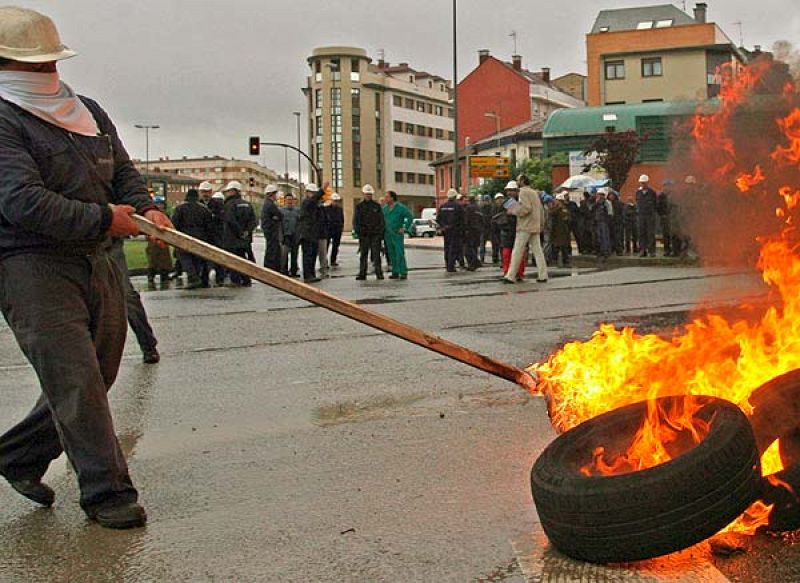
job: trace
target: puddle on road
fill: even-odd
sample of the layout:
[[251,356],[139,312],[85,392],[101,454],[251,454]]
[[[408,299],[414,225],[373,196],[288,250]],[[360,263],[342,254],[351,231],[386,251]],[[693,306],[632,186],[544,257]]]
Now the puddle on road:
[[402,408],[425,399],[428,395],[416,394],[397,397],[390,396],[351,401],[346,401],[318,407],[314,412],[314,419],[317,424],[323,426],[330,426],[342,424],[360,422],[387,417],[398,412]]

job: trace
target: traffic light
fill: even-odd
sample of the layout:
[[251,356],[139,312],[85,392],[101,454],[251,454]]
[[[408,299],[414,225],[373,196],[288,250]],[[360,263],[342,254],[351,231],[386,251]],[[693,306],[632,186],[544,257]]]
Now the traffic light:
[[257,136],[251,136],[249,139],[249,152],[251,156],[256,156],[260,154],[260,138]]

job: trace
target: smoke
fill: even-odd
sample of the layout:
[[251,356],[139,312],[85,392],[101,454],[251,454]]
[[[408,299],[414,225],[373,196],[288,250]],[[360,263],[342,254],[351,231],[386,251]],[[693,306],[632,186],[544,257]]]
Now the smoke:
[[772,49],[775,60],[782,62],[788,65],[792,76],[795,80],[800,80],[800,50],[796,49],[791,42],[784,40],[780,40],[775,42]]

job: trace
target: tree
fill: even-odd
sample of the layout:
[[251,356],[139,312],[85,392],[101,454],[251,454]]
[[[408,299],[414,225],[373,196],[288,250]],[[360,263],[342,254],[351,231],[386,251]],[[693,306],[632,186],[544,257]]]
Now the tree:
[[[596,139],[584,153],[588,155],[597,153],[595,164],[601,166],[608,173],[612,185],[615,189],[619,190],[627,179],[631,169],[638,158],[641,147],[648,138],[648,134],[639,135],[634,129],[622,132],[609,131]],[[583,170],[588,171],[589,167]]]
[[[556,164],[568,164],[568,157],[566,154],[561,153],[546,158],[538,157],[533,157],[525,159],[521,161],[511,169],[511,175],[512,179],[522,174],[528,177],[531,187],[535,189],[551,192],[553,187],[552,182],[552,167]],[[505,186],[509,179],[493,179],[484,182],[476,191],[481,195],[486,194],[493,195],[499,192],[503,192]]]

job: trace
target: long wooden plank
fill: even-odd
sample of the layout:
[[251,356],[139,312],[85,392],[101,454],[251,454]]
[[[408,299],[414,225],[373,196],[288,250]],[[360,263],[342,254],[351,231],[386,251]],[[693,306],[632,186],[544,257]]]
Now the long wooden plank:
[[142,216],[132,215],[143,233],[161,240],[173,246],[235,271],[245,274],[256,280],[312,303],[364,324],[517,384],[533,394],[536,381],[530,374],[521,369],[486,356],[399,321],[371,311],[319,289],[258,265],[212,245],[172,229],[161,229]]

